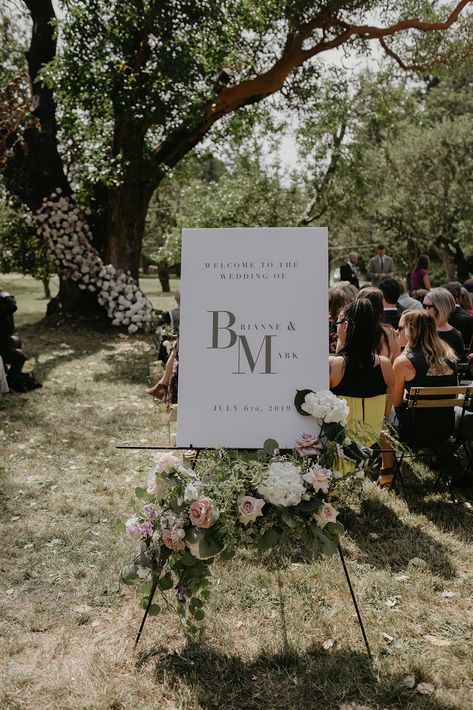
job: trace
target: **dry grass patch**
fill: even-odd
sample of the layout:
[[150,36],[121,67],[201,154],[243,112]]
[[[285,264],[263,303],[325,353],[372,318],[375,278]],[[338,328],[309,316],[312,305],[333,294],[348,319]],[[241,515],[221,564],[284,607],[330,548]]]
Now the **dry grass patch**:
[[[368,662],[339,559],[310,564],[297,551],[282,572],[289,651],[282,647],[279,618],[279,599],[276,575],[263,560],[245,551],[229,564],[216,563],[205,631],[200,643],[185,640],[176,617],[162,614],[149,620],[137,655],[133,655],[133,642],[141,617],[134,589],[118,587],[118,572],[133,553],[134,544],[115,532],[115,522],[128,516],[136,505],[132,489],[142,484],[152,457],[150,452],[116,450],[118,442],[153,443],[167,440],[166,419],[144,393],[149,363],[154,357],[150,339],[67,327],[56,330],[31,321],[34,309],[30,306],[21,332],[43,390],[0,398],[0,534],[1,538],[0,645],[0,707],[9,709],[162,708],[340,708],[344,710],[387,708],[473,709],[472,511],[466,506],[451,504],[446,495],[431,492],[431,483],[413,485],[407,501],[366,482],[363,500],[350,500],[342,515],[348,531],[343,545],[375,658],[373,669]],[[431,695],[422,695],[410,686],[413,680],[431,685]]]

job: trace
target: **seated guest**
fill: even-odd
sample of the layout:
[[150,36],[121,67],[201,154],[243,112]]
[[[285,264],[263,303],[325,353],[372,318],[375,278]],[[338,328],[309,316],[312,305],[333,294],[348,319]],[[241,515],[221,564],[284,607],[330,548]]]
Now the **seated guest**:
[[467,312],[473,315],[473,303],[471,295],[469,291],[463,286],[461,288],[461,293],[459,305]]
[[[392,405],[391,398],[393,371],[390,359],[376,354],[376,323],[372,305],[368,299],[361,297],[344,308],[337,322],[338,336],[341,347],[337,355],[330,356],[330,388],[333,393],[345,399],[349,408],[348,426],[353,434],[362,438],[367,445],[371,445],[379,440],[384,417],[390,414]],[[392,452],[384,452],[382,475],[389,468],[389,476],[392,468]]]
[[403,309],[398,305],[398,301],[400,294],[400,286],[398,280],[390,275],[381,279],[379,283],[379,288],[383,294],[384,322],[390,324],[395,330],[398,327],[400,314],[401,314]]
[[[403,282],[399,277],[396,277],[400,287],[401,292],[397,302],[398,306],[400,306],[402,310],[422,310],[422,302],[416,298],[409,295]],[[425,289],[423,294],[425,297]]]
[[440,457],[440,462],[456,484],[463,485],[463,469],[459,461],[455,456],[449,440],[455,430],[455,420],[453,408],[438,408],[415,410],[415,427],[404,404],[404,393],[414,387],[441,387],[456,386],[458,382],[456,367],[456,356],[450,346],[438,337],[435,320],[426,310],[422,313],[418,311],[405,312],[401,316],[399,326],[400,342],[405,351],[394,362],[394,382],[393,401],[399,421],[401,439],[409,443],[435,447]]
[[146,389],[146,393],[159,400],[164,400],[169,412],[173,404],[177,404],[178,398],[179,344],[179,338],[177,338],[172,347],[172,349],[166,364],[165,370],[160,380],[150,388]]
[[461,284],[458,282],[449,282],[443,285],[451,293],[455,300],[455,309],[449,317],[449,323],[455,328],[461,332],[465,346],[468,350],[470,349],[473,336],[473,316],[466,311],[460,306],[461,288]]
[[351,284],[358,288],[359,288],[359,283],[357,266],[358,256],[356,252],[353,251],[349,254],[347,263],[340,265],[340,281],[347,281]]
[[429,290],[424,298],[423,307],[435,320],[437,332],[440,338],[452,348],[456,355],[458,361],[462,362],[465,358],[465,345],[461,333],[450,325],[448,320],[452,312],[455,308],[455,302],[453,297],[447,289],[440,287]]
[[14,391],[21,392],[26,392],[28,388],[22,376],[22,368],[27,358],[21,350],[21,342],[19,338],[14,335],[15,331],[14,320],[13,315],[17,309],[15,298],[5,291],[0,291],[0,355],[5,365],[8,365],[7,378],[9,388]]
[[337,331],[337,322],[339,315],[342,310],[351,300],[345,290],[340,287],[336,286],[329,289],[329,353],[335,353],[336,351],[338,338]]
[[400,353],[400,347],[398,338],[396,333],[392,326],[383,322],[383,296],[381,290],[375,287],[364,287],[360,290],[357,298],[367,298],[370,302],[372,306],[375,320],[375,326],[376,354],[386,356],[393,362]]

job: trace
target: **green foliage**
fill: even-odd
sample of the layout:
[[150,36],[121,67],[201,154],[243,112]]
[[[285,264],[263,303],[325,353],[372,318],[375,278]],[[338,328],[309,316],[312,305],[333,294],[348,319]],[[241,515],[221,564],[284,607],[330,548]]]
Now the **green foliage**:
[[236,163],[228,168],[224,163],[208,154],[199,157],[194,155],[184,160],[161,185],[151,202],[145,234],[144,253],[149,259],[159,262],[165,260],[170,264],[178,263],[180,259],[180,238],[183,227],[238,227],[295,225],[305,200],[298,184],[283,185],[282,174],[263,166],[259,156],[236,156]]
[[0,271],[5,272],[15,271],[30,276],[46,282],[56,271],[54,259],[43,237],[38,235],[28,210],[20,204],[13,205],[6,202],[4,196],[0,195]]

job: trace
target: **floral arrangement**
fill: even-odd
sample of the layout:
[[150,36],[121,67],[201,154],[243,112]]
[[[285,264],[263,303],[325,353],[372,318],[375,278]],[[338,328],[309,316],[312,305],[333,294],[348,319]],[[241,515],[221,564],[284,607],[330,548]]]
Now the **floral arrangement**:
[[[155,464],[148,474],[147,487],[135,491],[142,504],[142,509],[119,528],[141,543],[141,552],[135,562],[122,570],[121,579],[125,584],[140,584],[143,595],[141,606],[151,614],[159,613],[160,605],[154,602],[155,591],[174,590],[174,607],[189,630],[194,633],[204,617],[204,603],[209,594],[210,565],[217,558],[227,561],[242,546],[264,551],[289,541],[302,542],[310,552],[331,554],[336,551],[343,526],[337,520],[338,512],[334,505],[338,484],[344,477],[337,469],[339,462],[347,458],[354,463],[358,477],[362,477],[371,451],[349,437],[346,428],[348,409],[346,403],[327,391],[316,393],[305,390],[297,393],[294,405],[302,415],[315,417],[320,427],[319,434],[303,433],[296,440],[294,450],[281,453],[275,440],[267,440],[263,449],[255,453],[230,450],[216,450],[203,453],[195,465],[185,465],[174,453],[164,452],[157,455]],[[169,595],[162,594],[165,606],[170,604]],[[191,452],[187,452],[183,460],[189,462]]]
[[111,264],[105,265],[91,242],[92,236],[88,225],[73,197],[64,196],[59,187],[53,195],[43,201],[42,206],[34,215],[38,233],[45,238],[56,260],[57,267],[62,277],[78,282],[79,288],[97,293],[97,299],[100,305],[104,306],[113,325],[127,327],[130,333],[148,329],[152,319],[152,305],[130,274],[122,270],[117,269]]

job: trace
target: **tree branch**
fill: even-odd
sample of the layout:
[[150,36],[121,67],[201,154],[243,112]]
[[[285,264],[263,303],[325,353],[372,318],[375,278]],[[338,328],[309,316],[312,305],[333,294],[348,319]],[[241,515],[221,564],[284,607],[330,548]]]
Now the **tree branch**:
[[172,167],[188,152],[199,143],[216,121],[242,107],[255,103],[280,90],[290,73],[309,59],[321,53],[340,46],[347,42],[353,35],[368,39],[380,39],[410,29],[422,31],[446,30],[456,21],[465,7],[473,2],[473,0],[461,0],[444,22],[426,22],[416,18],[406,19],[384,28],[366,25],[344,25],[346,30],[330,40],[323,39],[311,49],[303,50],[303,43],[311,33],[317,29],[327,30],[332,27],[343,25],[337,16],[338,10],[343,6],[343,2],[337,2],[327,11],[318,14],[297,32],[291,29],[288,33],[281,56],[267,71],[237,84],[224,87],[213,101],[203,105],[199,114],[194,120],[185,122],[165,139],[155,150],[152,160],[155,166],[164,165]]

